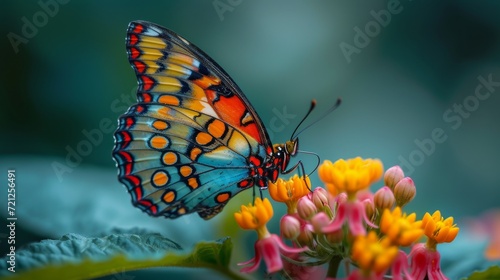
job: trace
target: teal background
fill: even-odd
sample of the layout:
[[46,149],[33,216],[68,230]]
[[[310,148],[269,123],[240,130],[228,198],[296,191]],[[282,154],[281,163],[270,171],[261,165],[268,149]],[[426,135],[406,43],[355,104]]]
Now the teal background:
[[[125,32],[129,22],[138,19],[151,21],[171,29],[200,47],[222,66],[240,86],[266,125],[274,143],[286,141],[314,98],[319,104],[309,121],[315,120],[341,96],[343,100],[341,107],[300,135],[300,149],[317,153],[323,159],[351,158],[357,156],[381,158],[386,168],[400,163],[416,183],[418,196],[406,209],[421,214],[440,209],[444,216],[453,216],[458,219],[478,215],[499,205],[500,189],[500,86],[492,87],[488,96],[480,100],[474,98],[479,76],[500,82],[500,36],[499,1],[400,1],[398,8],[384,26],[377,24],[373,13],[378,14],[394,1],[202,1],[118,1],[105,3],[97,1],[10,1],[3,1],[0,10],[0,54],[1,58],[0,93],[0,174],[13,167],[18,171],[18,240],[19,244],[73,232],[92,234],[113,227],[146,227],[170,234],[187,248],[198,240],[231,235],[239,242],[247,243],[247,249],[235,252],[234,263],[246,260],[253,255],[251,248],[255,234],[236,230],[231,215],[243,203],[251,202],[251,194],[242,195],[231,203],[220,217],[205,223],[195,216],[173,221],[150,218],[133,208],[124,189],[117,181],[111,153],[116,119],[133,103],[137,80],[127,60],[124,44]],[[78,161],[71,155],[73,166],[67,162],[68,154],[89,142],[88,134],[94,135],[89,149]],[[313,170],[316,163],[313,156],[299,155],[307,170]],[[355,41],[358,28],[364,31],[367,26],[374,33],[365,40]],[[340,47],[343,43],[351,45],[355,52],[346,57]],[[276,208],[273,230],[277,232],[277,224],[284,208]],[[32,32],[22,32],[26,22],[39,23]],[[48,16],[40,3],[57,3]],[[456,103],[471,109],[462,114],[453,112]],[[14,33],[26,41],[14,47],[11,43]],[[0,198],[1,216],[6,215],[6,199]],[[431,140],[436,129],[441,132],[437,142]],[[321,184],[314,174],[314,185]],[[427,143],[423,149],[416,143]],[[282,119],[284,110],[290,115]]]

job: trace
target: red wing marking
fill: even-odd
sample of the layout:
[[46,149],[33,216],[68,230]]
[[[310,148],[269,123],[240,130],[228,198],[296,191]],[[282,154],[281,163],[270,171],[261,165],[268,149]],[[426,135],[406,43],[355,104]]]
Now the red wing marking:
[[260,159],[254,156],[251,156],[249,159],[250,163],[251,163],[256,166],[260,166],[262,162]]
[[129,41],[131,45],[135,45],[137,44],[139,40],[137,35],[133,34],[131,34],[129,38]]
[[[126,124],[125,128],[129,129],[130,128],[134,125],[135,122],[134,119],[135,118],[129,117],[126,120]],[[130,136],[128,135],[126,136],[130,138]],[[126,139],[129,141],[132,139]]]
[[140,52],[137,48],[133,47],[130,48],[131,58],[136,59],[139,57],[140,53]]
[[144,75],[142,76],[141,77],[143,88],[146,92],[147,91],[151,89],[155,83],[155,81],[151,78],[147,76]]
[[140,101],[147,103],[151,102],[152,100],[152,96],[148,93],[143,93],[141,94],[142,100]]
[[135,28],[133,29],[133,33],[142,33],[142,32],[144,28],[141,24],[136,24]]
[[255,122],[248,123],[247,125],[242,125],[241,120],[246,113],[247,115],[247,107],[241,99],[234,95],[227,97],[221,95],[217,95],[216,91],[210,90],[206,90],[206,94],[208,99],[212,102],[212,105],[223,120],[234,126],[240,130],[244,131],[256,140],[258,143],[263,144],[258,128]]
[[144,72],[146,69],[146,64],[140,61],[134,61],[133,63],[135,67],[136,70],[140,73],[144,73]]

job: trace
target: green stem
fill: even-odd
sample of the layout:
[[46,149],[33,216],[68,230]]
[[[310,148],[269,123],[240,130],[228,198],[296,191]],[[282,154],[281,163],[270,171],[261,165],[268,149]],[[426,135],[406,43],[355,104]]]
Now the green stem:
[[331,259],[328,266],[327,277],[328,278],[336,278],[340,264],[342,260],[342,257],[339,255],[334,255]]

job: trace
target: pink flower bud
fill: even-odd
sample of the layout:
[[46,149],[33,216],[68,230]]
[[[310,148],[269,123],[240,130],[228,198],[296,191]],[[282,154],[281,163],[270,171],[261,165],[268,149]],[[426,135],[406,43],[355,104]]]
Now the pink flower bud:
[[297,210],[299,217],[305,220],[309,220],[318,211],[315,205],[311,200],[309,197],[305,196],[301,198],[300,198],[297,205]]
[[367,190],[361,190],[363,191],[358,191],[356,194],[356,198],[360,201],[362,201],[366,199],[372,200],[373,201],[374,194],[371,191]]
[[385,186],[384,186],[375,193],[374,198],[374,204],[375,206],[380,212],[381,213],[383,209],[391,209],[395,202],[395,198],[393,193],[389,187]]
[[373,200],[367,199],[366,199],[362,201],[362,202],[364,206],[365,212],[368,219],[372,220],[375,214],[375,206]]
[[330,219],[326,213],[322,212],[318,213],[311,218],[311,224],[313,227],[314,232],[318,234],[322,233],[322,229],[329,224],[331,220]]
[[318,187],[316,188],[315,188],[312,194],[312,200],[315,205],[318,209],[322,209],[325,205],[328,205],[328,193],[324,188]]
[[415,197],[416,193],[416,189],[415,185],[413,181],[410,177],[405,177],[397,183],[394,189],[394,195],[396,200],[396,204],[401,207],[402,207],[408,203]]
[[314,238],[312,228],[313,227],[309,224],[304,224],[301,228],[301,230],[299,235],[297,238],[298,243],[303,246],[307,246],[310,248],[314,248]]
[[397,166],[397,165],[390,168],[385,172],[384,177],[384,184],[387,186],[392,190],[394,190],[395,186],[400,180],[404,178],[404,173],[400,166]]
[[341,192],[343,193],[338,194],[335,198],[330,201],[330,206],[332,210],[337,209],[339,205],[344,203],[347,202],[347,198],[348,198],[346,193],[345,192]]
[[281,218],[280,225],[281,235],[285,238],[290,240],[294,240],[295,239],[299,236],[300,232],[300,222],[298,219],[291,215],[285,215]]

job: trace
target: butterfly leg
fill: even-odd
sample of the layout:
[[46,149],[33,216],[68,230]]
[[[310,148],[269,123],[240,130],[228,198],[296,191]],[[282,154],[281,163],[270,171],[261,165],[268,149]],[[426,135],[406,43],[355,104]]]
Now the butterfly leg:
[[257,187],[259,190],[261,200],[262,199],[264,199],[263,196],[262,188],[259,188],[255,185],[252,187],[253,191],[253,203],[255,202],[256,194],[255,188],[256,189]]
[[[288,174],[292,172],[296,169],[298,168],[299,172],[299,176],[301,176],[300,173],[304,174],[303,176],[305,176],[305,170],[304,166],[301,160],[299,160],[296,164],[289,169],[282,172],[280,173],[284,174]],[[309,191],[313,192],[312,191],[307,181],[307,180],[304,179],[306,186],[309,190]]]

